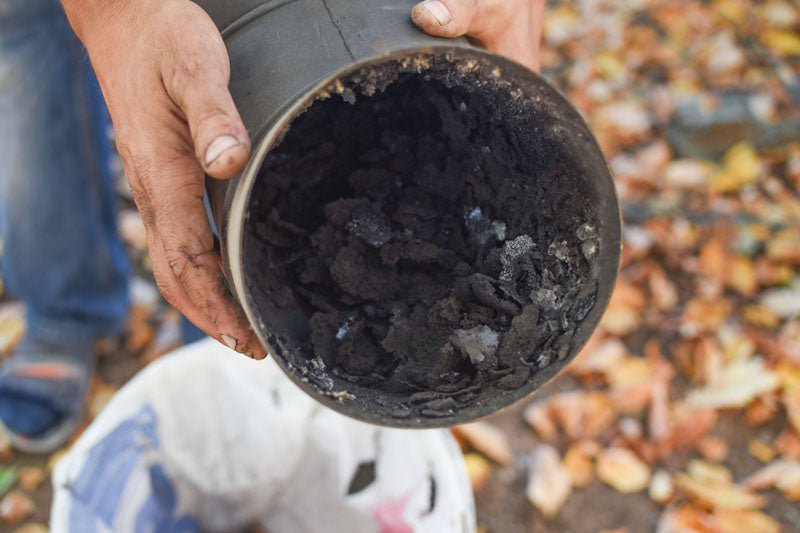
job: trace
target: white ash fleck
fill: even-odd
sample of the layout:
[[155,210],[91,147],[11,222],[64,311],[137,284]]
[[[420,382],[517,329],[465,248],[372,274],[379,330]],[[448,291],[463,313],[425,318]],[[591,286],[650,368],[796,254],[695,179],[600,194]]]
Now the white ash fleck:
[[596,254],[597,250],[597,244],[593,241],[587,241],[582,244],[581,249],[584,256],[587,260],[591,260]]
[[344,339],[351,330],[356,317],[356,314],[350,314],[345,321],[338,329],[336,335],[335,333],[335,338],[340,341]]
[[359,207],[355,209],[345,227],[349,232],[365,241],[369,245],[376,248],[380,247],[391,239],[391,225],[385,214],[377,207],[371,205]]
[[485,358],[494,356],[499,343],[499,334],[484,324],[467,330],[455,330],[453,335],[450,338],[450,342],[463,353],[468,356],[473,363],[478,363],[484,360]]
[[492,230],[494,234],[498,241],[504,241],[506,237],[507,225],[503,222],[499,221],[495,220],[496,221],[492,221]]
[[539,355],[536,359],[536,364],[539,369],[542,369],[548,366],[551,362],[550,353],[544,353]]
[[486,244],[492,236],[499,241],[505,240],[506,234],[506,224],[498,220],[492,220],[482,212],[481,207],[474,207],[465,217],[465,224],[473,240],[480,246]]
[[551,243],[549,252],[553,254],[559,260],[565,262],[569,261],[570,252],[570,248],[566,241],[562,241],[560,242],[555,242]]
[[344,338],[350,330],[352,326],[348,323],[344,323],[337,331],[336,335],[335,336],[337,340],[343,340]]
[[585,223],[577,230],[576,235],[581,241],[585,241],[596,237],[596,229],[591,224]]
[[341,96],[344,101],[352,105],[356,104],[356,95],[354,91],[350,88],[344,88],[341,92]]
[[556,292],[554,288],[546,288],[542,287],[531,290],[530,297],[531,301],[539,306],[539,307],[547,309],[559,309],[563,303]]
[[596,255],[598,247],[597,239],[597,235],[595,227],[587,223],[579,228],[576,233],[577,237],[582,241],[581,250],[582,253],[587,260],[591,260]]
[[513,282],[517,270],[516,263],[527,254],[535,247],[535,243],[529,235],[523,234],[510,241],[506,241],[500,254],[500,258],[502,269],[499,278],[500,281],[507,284]]

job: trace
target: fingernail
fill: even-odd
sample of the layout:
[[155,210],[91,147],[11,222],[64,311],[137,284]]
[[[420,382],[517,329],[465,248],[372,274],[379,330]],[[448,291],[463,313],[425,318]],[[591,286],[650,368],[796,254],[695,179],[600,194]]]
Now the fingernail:
[[232,136],[228,135],[224,135],[216,138],[212,142],[207,148],[205,156],[205,165],[209,166],[215,162],[219,157],[221,155],[229,149],[239,145],[239,141]]
[[225,334],[221,334],[221,337],[224,342],[229,348],[234,349],[235,349],[237,344],[237,340],[234,338],[230,336]]
[[445,4],[437,0],[429,0],[422,3],[421,6],[430,12],[431,14],[441,26],[447,25],[451,21],[452,17],[450,11]]

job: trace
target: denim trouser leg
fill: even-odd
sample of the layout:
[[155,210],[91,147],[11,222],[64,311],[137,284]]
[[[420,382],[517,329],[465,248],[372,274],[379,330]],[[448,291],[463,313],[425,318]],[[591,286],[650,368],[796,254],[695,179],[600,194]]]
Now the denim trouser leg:
[[127,284],[128,267],[124,249],[116,233],[114,192],[110,177],[107,113],[86,53],[72,31],[57,0],[0,0],[0,231],[2,235],[2,275],[10,291],[27,303],[29,333],[42,340],[70,344],[86,343],[122,328],[128,308]]

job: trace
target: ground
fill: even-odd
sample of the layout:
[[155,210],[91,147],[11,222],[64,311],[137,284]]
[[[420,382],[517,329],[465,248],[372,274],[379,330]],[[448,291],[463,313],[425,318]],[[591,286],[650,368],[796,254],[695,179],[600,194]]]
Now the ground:
[[[800,9],[790,0],[584,0],[550,3],[546,17],[542,72],[573,100],[595,131],[615,176],[625,221],[623,261],[615,294],[597,333],[567,371],[531,397],[481,423],[454,430],[465,451],[477,500],[479,531],[487,533],[626,531],[752,533],[800,532],[800,72]],[[120,227],[136,266],[135,307],[125,337],[104,341],[89,416],[94,416],[111,395],[143,365],[178,344],[178,316],[158,297],[151,280],[140,221],[122,185]],[[1,530],[45,531],[51,491],[44,478],[56,458],[13,454],[7,447],[0,450],[0,493],[11,489],[0,503]],[[0,307],[0,347],[7,352],[23,330],[18,306],[7,298]]]

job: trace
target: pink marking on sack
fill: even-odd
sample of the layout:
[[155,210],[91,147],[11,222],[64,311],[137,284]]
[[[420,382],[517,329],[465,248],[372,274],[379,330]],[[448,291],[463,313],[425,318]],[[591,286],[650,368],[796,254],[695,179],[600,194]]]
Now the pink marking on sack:
[[413,527],[406,522],[404,516],[405,509],[411,496],[411,492],[397,500],[391,500],[378,504],[375,509],[374,515],[381,528],[380,533],[413,533]]

